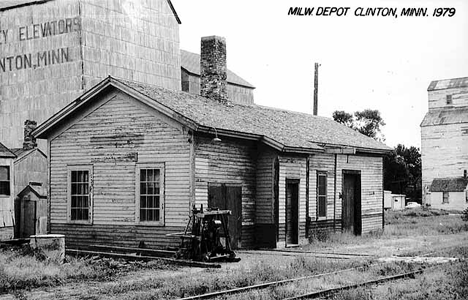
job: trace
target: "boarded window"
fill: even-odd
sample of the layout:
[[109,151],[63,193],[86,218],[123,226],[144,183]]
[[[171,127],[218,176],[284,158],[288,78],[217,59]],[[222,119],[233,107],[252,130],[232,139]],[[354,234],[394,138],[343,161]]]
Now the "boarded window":
[[69,178],[70,178],[69,186],[70,186],[70,220],[73,221],[86,221],[86,222],[90,220],[91,203],[90,194],[90,169],[84,169],[80,170],[78,169],[70,170]]
[[327,174],[324,172],[317,172],[317,211],[318,217],[326,217],[327,203]]
[[449,192],[443,192],[443,199],[442,203],[447,204],[449,203]]
[[162,225],[164,220],[164,215],[163,210],[164,206],[163,195],[164,195],[163,188],[164,184],[163,175],[163,165],[148,165],[144,166],[138,166],[137,173],[138,177],[137,180],[137,200],[138,205],[137,209],[138,215],[137,220],[138,222]]
[[452,95],[446,95],[446,103],[447,105],[451,105],[452,103]]
[[5,195],[9,196],[10,194],[10,167],[8,166],[0,166],[0,195]]

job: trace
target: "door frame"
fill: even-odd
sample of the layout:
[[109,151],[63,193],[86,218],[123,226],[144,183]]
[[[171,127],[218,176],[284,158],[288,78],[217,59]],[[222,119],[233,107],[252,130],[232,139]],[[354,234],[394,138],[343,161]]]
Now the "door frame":
[[[213,201],[212,197],[214,196],[210,194],[210,188],[220,188],[220,200],[224,207],[217,207],[220,209],[226,209],[231,210],[231,214],[229,217],[228,225],[230,230],[231,242],[231,249],[237,249],[240,247],[242,239],[242,204],[243,200],[242,195],[242,184],[226,183],[222,183],[212,182],[208,184],[208,199],[207,204],[210,208],[210,202]],[[239,202],[234,203],[237,207],[237,217],[234,213],[233,209],[228,208],[228,188],[238,188],[240,197]],[[236,231],[234,232],[231,224],[235,223]],[[238,218],[234,221],[233,221],[234,216]]]
[[[292,244],[299,244],[300,226],[299,218],[300,214],[300,179],[294,179],[286,178],[285,187],[285,242],[286,246]],[[292,211],[295,207],[291,206],[291,213],[293,220],[295,214],[296,224],[293,223],[295,226],[296,231],[291,232],[292,236],[292,243],[288,243],[288,236],[290,228],[288,228],[289,221],[288,218],[288,199],[287,201],[288,195],[288,185],[297,185],[297,200],[296,211]]]
[[345,202],[344,199],[345,177],[348,176],[353,176],[357,179],[354,184],[354,195],[353,212],[354,216],[353,233],[355,235],[362,235],[362,197],[361,174],[361,170],[347,170],[343,169],[342,172],[342,214],[341,219],[342,227],[342,231],[344,231],[344,206]]

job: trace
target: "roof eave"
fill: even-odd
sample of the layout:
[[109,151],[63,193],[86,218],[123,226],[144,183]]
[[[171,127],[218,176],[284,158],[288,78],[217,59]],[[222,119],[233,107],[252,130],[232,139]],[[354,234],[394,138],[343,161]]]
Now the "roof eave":
[[168,4],[170,7],[179,25],[182,24],[177,12],[174,7],[171,1],[172,0],[167,0]]

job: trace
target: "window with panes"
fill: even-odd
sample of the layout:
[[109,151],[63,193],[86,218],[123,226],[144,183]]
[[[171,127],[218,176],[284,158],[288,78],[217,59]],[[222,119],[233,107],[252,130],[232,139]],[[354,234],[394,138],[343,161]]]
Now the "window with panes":
[[10,167],[8,166],[0,166],[0,195],[4,195],[8,196],[11,194],[10,187]]
[[70,221],[90,221],[90,208],[91,204],[90,193],[90,170],[70,170]]
[[326,172],[317,172],[317,213],[318,217],[326,217],[327,203],[327,176]]
[[140,180],[139,187],[139,222],[162,222],[162,170],[159,168],[140,168],[139,171],[140,172],[139,176]]

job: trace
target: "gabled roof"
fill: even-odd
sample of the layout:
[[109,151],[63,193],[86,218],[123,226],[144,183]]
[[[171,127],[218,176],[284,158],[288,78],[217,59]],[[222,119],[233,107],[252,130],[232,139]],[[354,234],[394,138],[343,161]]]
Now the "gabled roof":
[[226,105],[200,96],[184,92],[172,91],[159,87],[108,77],[90,90],[46,121],[33,131],[33,135],[39,138],[47,138],[51,132],[64,120],[68,119],[72,114],[94,98],[94,96],[107,88],[116,88],[168,116],[180,122],[195,131],[213,134],[214,127],[218,134],[253,140],[258,140],[281,151],[302,153],[323,152],[325,146],[355,147],[356,151],[381,154],[389,152],[391,148],[336,122],[331,119],[307,114],[255,105],[246,105],[230,103]]
[[457,88],[468,87],[468,77],[465,77],[461,78],[457,78],[440,80],[436,80],[431,82],[427,90],[428,91],[441,90],[446,89]]
[[9,149],[1,143],[0,144],[0,158],[16,158],[16,155]]
[[431,192],[462,192],[466,190],[468,185],[468,178],[462,177],[455,177],[451,178],[437,178],[433,180],[430,188]]
[[[200,55],[198,54],[183,50],[180,50],[181,56],[181,67],[188,71],[191,74],[199,77],[201,72],[200,69]],[[255,87],[251,84],[230,70],[228,68],[227,73],[227,82],[233,84],[245,87],[254,89]]]
[[15,163],[21,160],[32,153],[36,151],[46,158],[47,157],[39,148],[27,149],[28,150],[21,148],[12,148],[11,151],[15,154],[17,158],[16,157]]
[[468,123],[468,107],[454,107],[448,108],[435,109],[428,112],[425,116],[420,126],[422,127],[425,126],[440,125],[455,124]]
[[33,183],[29,183],[18,195],[18,196],[20,199],[26,195],[26,194],[31,193],[35,194],[37,198],[47,198],[47,189],[41,184]]

